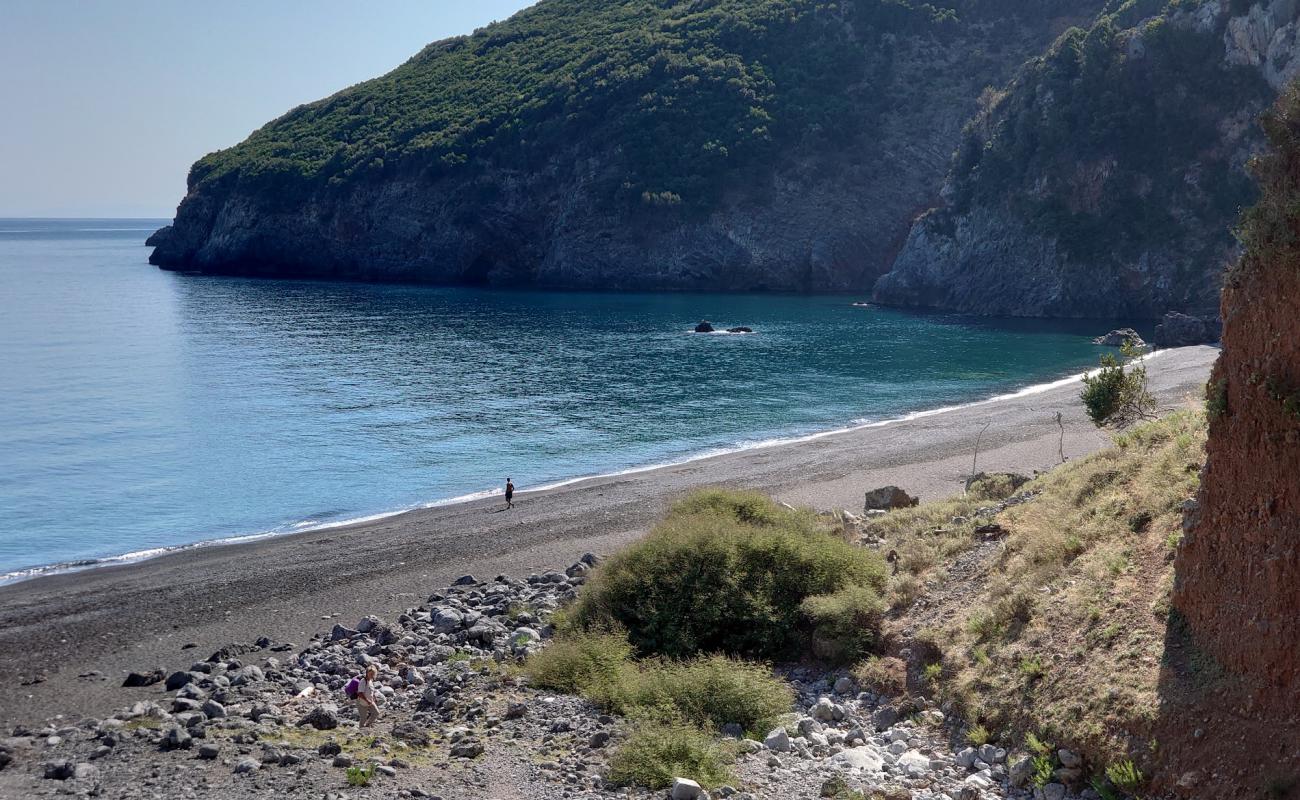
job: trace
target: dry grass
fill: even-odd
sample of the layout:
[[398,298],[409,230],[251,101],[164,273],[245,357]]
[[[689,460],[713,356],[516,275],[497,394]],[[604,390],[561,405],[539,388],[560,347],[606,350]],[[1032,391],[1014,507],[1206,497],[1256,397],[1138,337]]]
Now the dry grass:
[[1183,411],[1116,437],[1115,447],[1055,470],[1030,484],[1042,494],[1032,502],[1007,510],[998,521],[1009,530],[1004,548],[988,568],[976,599],[941,626],[945,661],[944,695],[961,706],[969,720],[1013,740],[1032,730],[1053,741],[1083,749],[1099,763],[1114,763],[1133,754],[1132,742],[1144,737],[1157,713],[1156,691],[1172,577],[1172,555],[1180,534],[1182,503],[1194,495],[1204,451],[1205,421],[1202,412]]

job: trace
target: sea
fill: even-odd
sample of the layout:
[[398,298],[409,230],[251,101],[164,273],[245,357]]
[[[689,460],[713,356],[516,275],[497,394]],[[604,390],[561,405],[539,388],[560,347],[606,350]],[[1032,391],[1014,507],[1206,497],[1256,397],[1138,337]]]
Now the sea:
[[[521,492],[571,479],[645,468],[973,401],[1075,374],[1096,363],[1099,351],[1089,340],[1117,322],[998,320],[855,306],[853,296],[533,291],[230,278],[162,271],[148,264],[144,239],[167,220],[113,219],[40,220],[0,219],[0,581],[142,558],[179,547],[299,531],[497,492],[509,476]],[[693,333],[704,318],[720,328],[750,326],[751,334]]]

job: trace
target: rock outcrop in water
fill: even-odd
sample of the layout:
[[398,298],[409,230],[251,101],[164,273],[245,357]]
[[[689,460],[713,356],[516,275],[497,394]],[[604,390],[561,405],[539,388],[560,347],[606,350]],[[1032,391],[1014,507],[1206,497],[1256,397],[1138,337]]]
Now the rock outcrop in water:
[[1297,3],[1287,0],[1250,4],[1215,0],[1177,5],[1150,18],[1152,4],[1128,3],[1088,29],[1069,31],[1042,58],[1032,61],[1005,90],[986,95],[982,110],[969,125],[943,192],[944,203],[918,219],[891,270],[874,288],[877,301],[900,306],[938,307],[979,314],[1068,317],[1133,316],[1155,318],[1170,310],[1209,316],[1217,310],[1221,271],[1236,250],[1231,230],[1239,208],[1250,203],[1254,194],[1244,166],[1263,141],[1255,121],[1288,77],[1300,72]]
[[817,0],[598,3],[591,0],[545,0],[504,22],[430,46],[390,74],[293,110],[236,146],[196,162],[174,223],[151,237],[153,263],[169,268],[236,274],[547,287],[832,290],[869,287],[888,267],[916,212],[931,205],[961,131],[983,87],[1000,84],[1069,23],[1088,21],[1104,0],[1037,0],[1029,4],[966,0],[931,5],[905,0],[834,3]]
[[1164,681],[1160,746],[1172,763],[1170,782],[1188,797],[1287,797],[1300,782],[1300,304],[1300,129],[1300,87],[1291,89],[1266,127],[1276,152],[1258,164],[1262,201],[1247,215],[1243,237],[1248,250],[1227,275],[1223,301],[1223,349],[1208,387],[1210,429],[1201,492],[1185,520],[1186,534],[1177,556],[1173,605],[1185,623],[1171,632],[1174,667]]

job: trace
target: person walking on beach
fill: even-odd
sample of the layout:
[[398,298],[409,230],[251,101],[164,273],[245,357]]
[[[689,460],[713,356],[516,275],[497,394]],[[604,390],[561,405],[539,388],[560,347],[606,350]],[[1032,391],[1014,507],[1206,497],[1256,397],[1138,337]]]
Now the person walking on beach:
[[371,726],[378,720],[380,715],[376,701],[376,690],[374,683],[378,673],[377,667],[372,664],[366,668],[364,675],[359,682],[357,688],[356,699],[360,721],[360,727],[364,728]]
[[512,500],[515,488],[510,478],[508,476],[505,487],[505,492],[506,508],[512,508],[513,506]]

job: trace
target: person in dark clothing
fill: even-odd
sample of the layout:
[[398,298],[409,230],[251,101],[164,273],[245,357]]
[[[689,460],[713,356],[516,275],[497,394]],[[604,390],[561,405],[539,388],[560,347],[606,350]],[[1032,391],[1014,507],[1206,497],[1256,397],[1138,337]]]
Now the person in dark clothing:
[[508,509],[513,507],[512,500],[515,488],[510,478],[508,476],[505,488],[505,497]]

